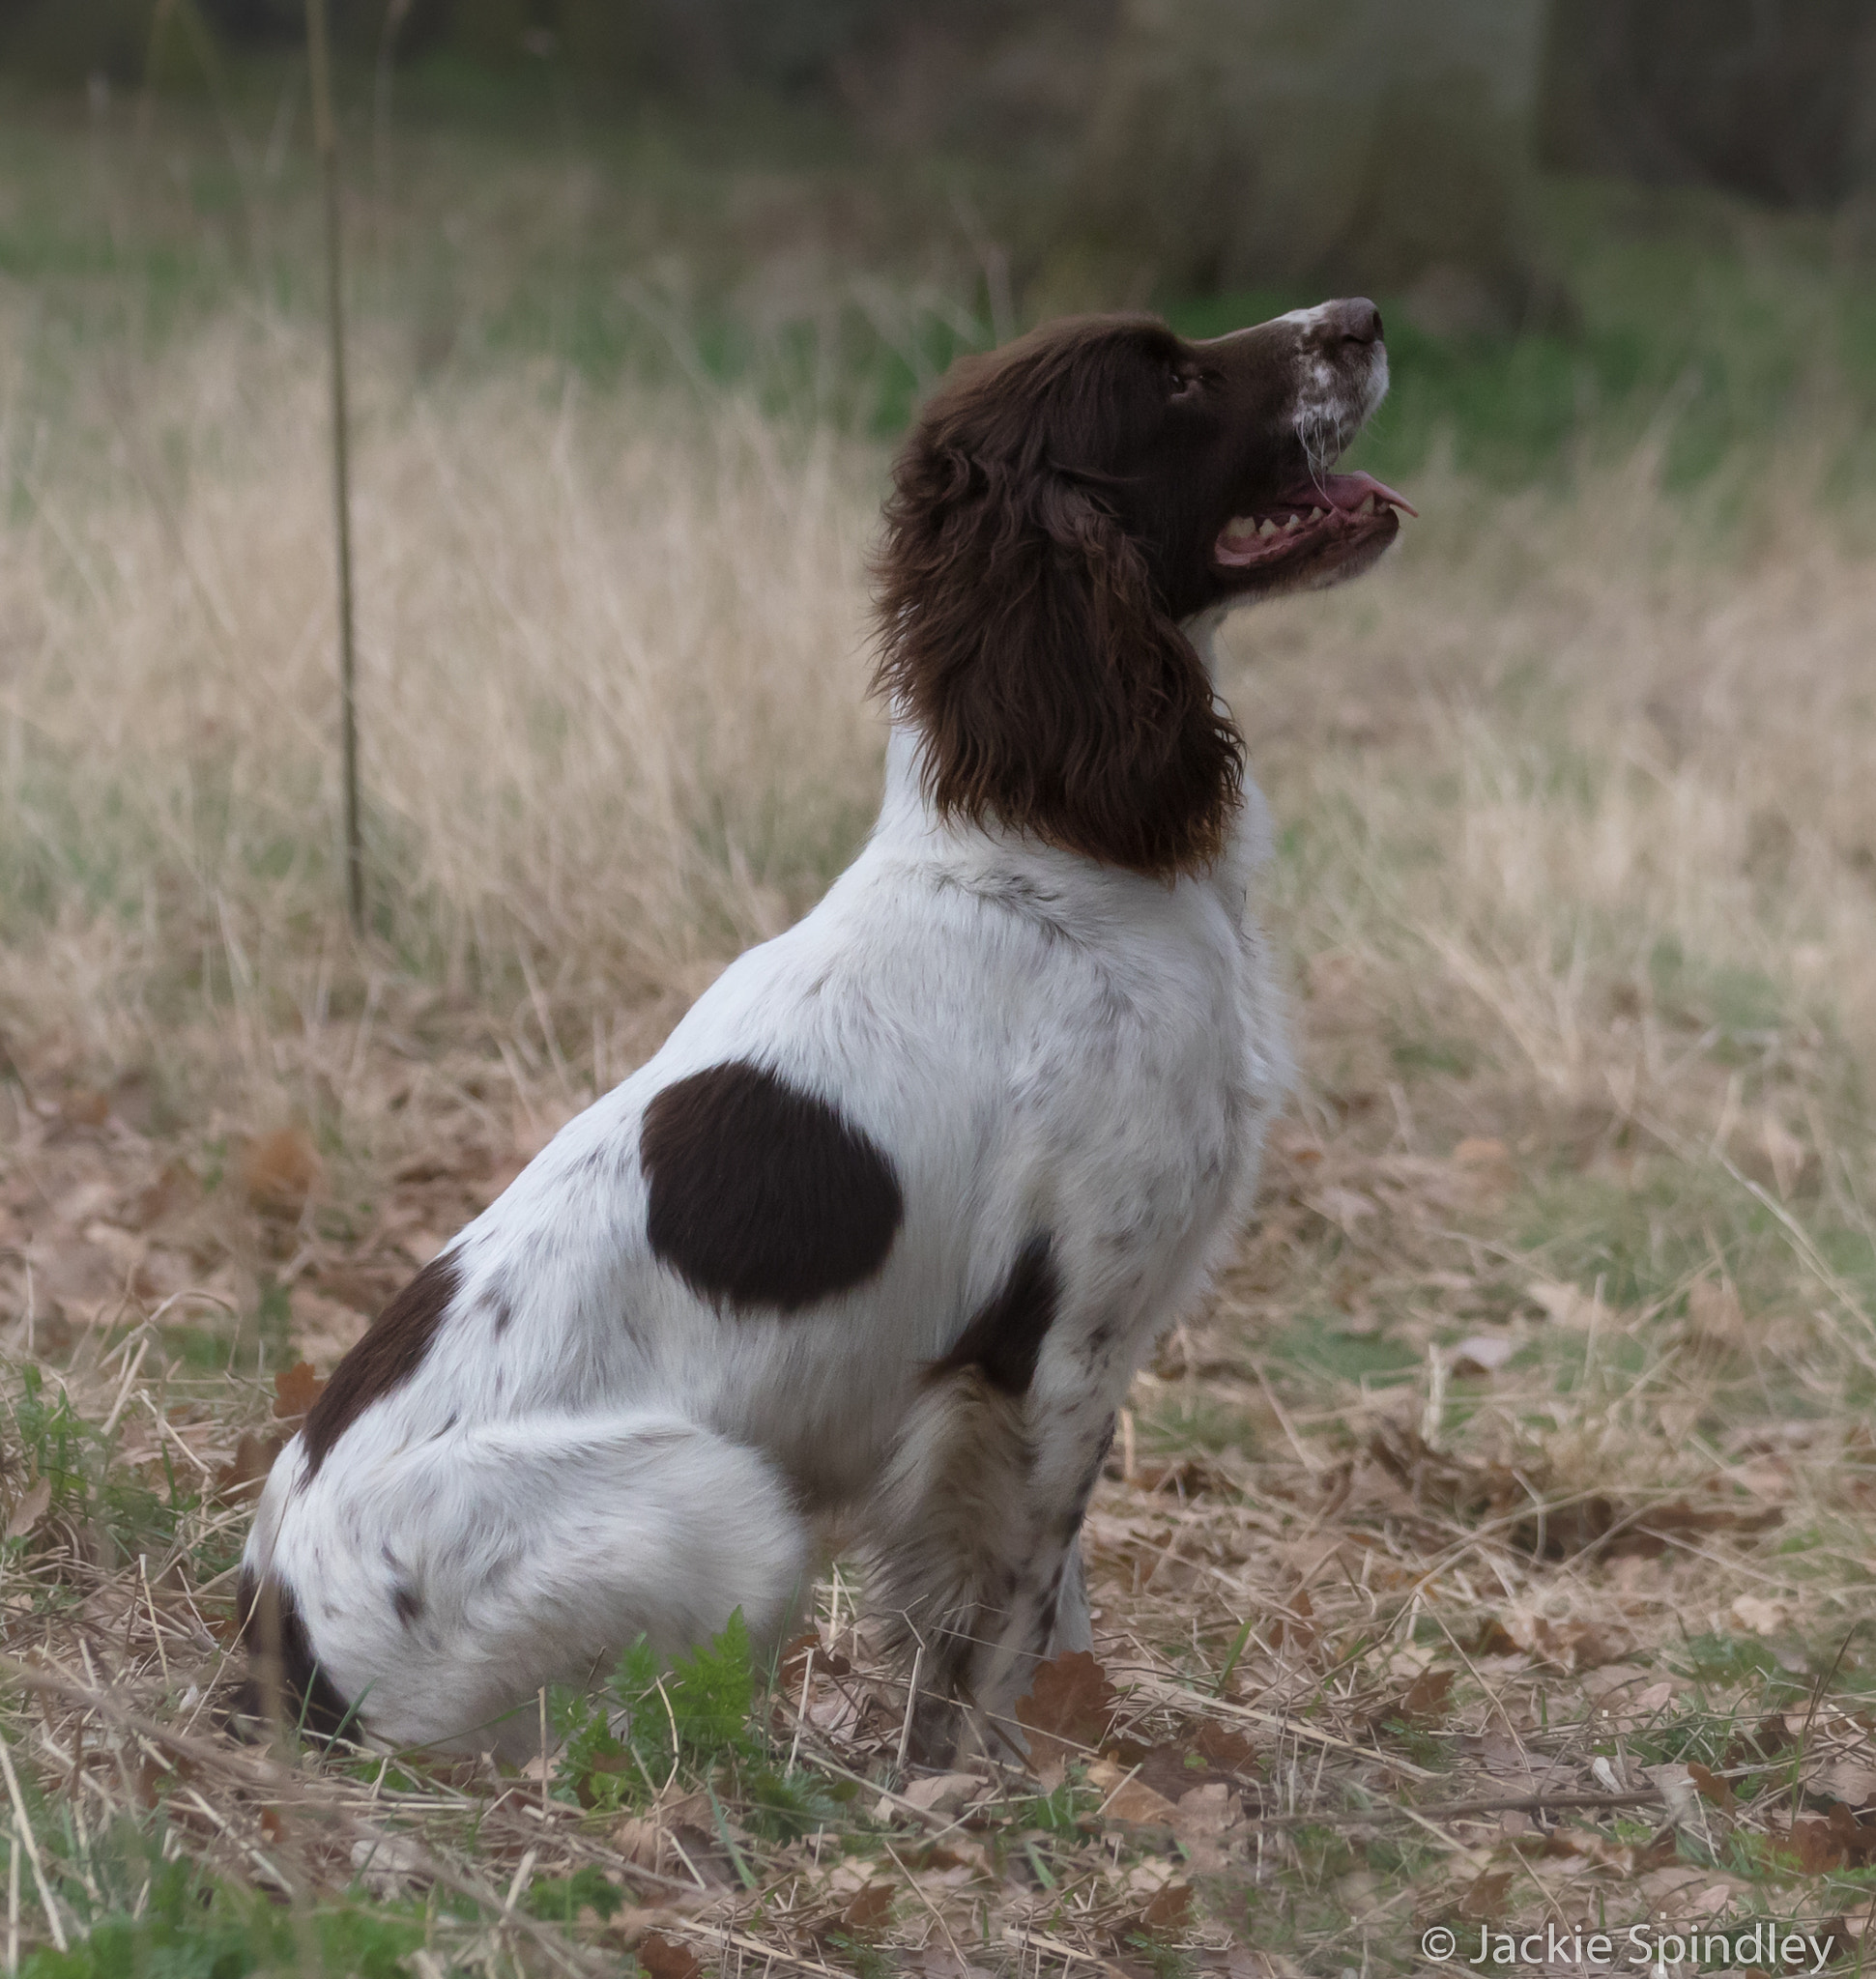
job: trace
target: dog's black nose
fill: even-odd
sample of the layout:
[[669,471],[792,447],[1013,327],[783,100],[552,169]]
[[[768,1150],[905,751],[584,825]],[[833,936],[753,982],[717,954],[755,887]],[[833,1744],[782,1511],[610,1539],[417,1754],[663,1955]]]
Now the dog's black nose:
[[1342,342],[1371,345],[1383,341],[1383,326],[1380,312],[1372,301],[1365,298],[1351,298],[1338,301],[1326,305],[1323,314],[1322,336],[1324,344]]

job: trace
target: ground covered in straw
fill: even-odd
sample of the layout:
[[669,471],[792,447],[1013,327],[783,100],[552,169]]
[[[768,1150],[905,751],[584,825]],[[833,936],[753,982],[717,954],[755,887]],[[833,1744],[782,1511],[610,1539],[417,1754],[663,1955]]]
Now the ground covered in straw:
[[[1832,1957],[1862,1945],[1876,1852],[1876,1665],[1866,1524],[1876,1498],[1862,1153],[1845,1145],[1849,1046],[1779,1005],[1774,977],[1703,979],[1682,954],[1506,955],[1477,921],[1560,903],[1474,897],[1417,927],[1413,846],[1284,851],[1272,909],[1306,947],[1296,1001],[1306,1077],[1271,1150],[1258,1219],[1210,1305],[1171,1333],[1140,1381],[1087,1524],[1099,1655],[1052,1666],[1028,1702],[1031,1763],[934,1777],[902,1764],[907,1705],[836,1563],[819,1592],[815,1625],[768,1671],[729,1639],[671,1674],[622,1663],[607,1708],[550,1698],[547,1762],[514,1775],[365,1752],[328,1758],[241,1746],[224,1735],[233,1568],[255,1478],[366,1316],[576,1107],[592,1078],[542,995],[499,1023],[381,968],[351,1015],[298,1025],[270,1048],[330,1113],[266,1129],[176,1120],[146,1069],[116,1067],[48,1021],[8,1066],[3,1180],[7,1465],[4,1477],[10,1956],[43,1973],[266,1968],[386,1971],[614,1970],[629,1949],[656,1979],[707,1970],[1269,1972],[1423,1969],[1422,1934],[1446,1925],[1472,1963],[1513,1926],[1609,1932],[1620,1964],[1632,1927],[1711,1936],[1763,1917],[1800,1920]],[[1264,739],[1305,832],[1365,836],[1321,767],[1396,804],[1425,734],[1468,734],[1377,666],[1327,697],[1267,677],[1245,694],[1302,731]],[[1413,814],[1466,871],[1464,845],[1562,829],[1542,785],[1493,786],[1477,733],[1455,765],[1481,788]],[[611,1045],[628,1062],[669,1018],[653,1004]],[[1715,1941],[1703,1965],[1766,1965]],[[1613,792],[1582,807],[1606,836]],[[347,1153],[347,1105],[371,1122]],[[1273,638],[1309,637],[1301,606]]]
[[[1422,508],[1390,563],[1356,587],[1247,615],[1228,634],[1226,680],[1274,818],[1260,904],[1291,981],[1301,1077],[1236,1259],[1140,1376],[1086,1527],[1098,1649],[1037,1679],[1028,1762],[933,1778],[902,1762],[908,1704],[836,1560],[806,1633],[768,1670],[731,1636],[668,1673],[627,1655],[601,1700],[547,1699],[543,1763],[522,1772],[239,1745],[224,1733],[235,1563],[257,1478],[319,1382],[388,1297],[578,1108],[642,1060],[716,968],[810,904],[866,829],[881,738],[864,700],[865,555],[885,458],[869,415],[711,372],[672,297],[609,273],[578,173],[480,181],[404,222],[447,246],[489,236],[492,186],[668,361],[660,383],[534,339],[464,249],[434,313],[367,284],[355,345],[361,658],[371,932],[355,943],[338,910],[329,546],[317,319],[217,219],[207,164],[162,173],[106,120],[51,138],[0,119],[15,198],[0,311],[0,1783],[7,1964],[43,1975],[582,1971],[956,1973],[1415,1973],[1438,1962],[1579,1971],[1602,1930],[1614,1967],[1684,1964],[1766,1971],[1860,1957],[1876,1899],[1876,613],[1849,289],[1822,236],[1715,211],[1684,238],[1624,208],[1581,250],[1582,333],[1470,355],[1401,335],[1397,368],[1476,385],[1475,426],[1374,457]],[[921,378],[933,291],[851,279],[841,292]],[[834,315],[780,319],[816,379],[845,379]],[[1635,352],[1673,388],[1591,416]],[[564,327],[544,259],[507,272]],[[1740,1939],[1765,1919],[1806,1926],[1816,1949]],[[244,182],[249,222],[277,217],[273,177]],[[1708,341],[1696,358],[1648,335],[1686,320]],[[174,237],[195,261],[120,247]]]

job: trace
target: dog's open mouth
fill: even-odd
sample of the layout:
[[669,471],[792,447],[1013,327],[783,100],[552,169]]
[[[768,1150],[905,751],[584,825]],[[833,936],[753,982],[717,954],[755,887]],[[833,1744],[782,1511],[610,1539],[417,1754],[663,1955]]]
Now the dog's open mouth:
[[1395,533],[1399,526],[1396,510],[1414,516],[1417,512],[1400,495],[1365,473],[1323,474],[1299,484],[1282,496],[1227,522],[1212,552],[1217,564],[1236,569],[1284,562],[1302,555],[1328,549],[1355,548]]

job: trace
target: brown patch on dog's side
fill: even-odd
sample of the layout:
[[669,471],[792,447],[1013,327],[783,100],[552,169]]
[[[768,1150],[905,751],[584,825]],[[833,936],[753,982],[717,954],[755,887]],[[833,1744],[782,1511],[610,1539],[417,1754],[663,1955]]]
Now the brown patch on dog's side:
[[905,1203],[886,1154],[823,1100],[793,1088],[769,1070],[733,1061],[679,1079],[656,1094],[646,1109],[639,1149],[649,1187],[648,1236],[654,1254],[703,1297],[731,1306],[794,1311],[863,1283],[884,1264],[903,1219]]
[[333,1445],[371,1403],[398,1388],[416,1372],[461,1282],[460,1263],[452,1253],[446,1252],[433,1259],[399,1292],[357,1344],[343,1357],[307,1416],[303,1432],[308,1478],[315,1475]]

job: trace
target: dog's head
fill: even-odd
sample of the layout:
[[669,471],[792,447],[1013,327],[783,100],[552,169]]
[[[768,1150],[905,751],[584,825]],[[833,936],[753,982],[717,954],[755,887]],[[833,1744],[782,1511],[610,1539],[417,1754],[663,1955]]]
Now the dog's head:
[[1284,590],[1324,587],[1370,567],[1397,533],[1402,499],[1369,476],[1329,472],[1387,389],[1380,314],[1366,301],[1340,301],[1207,342],[1188,342],[1153,317],[1090,317],[1049,325],[996,353],[960,361],[931,399],[897,463],[880,560],[880,688],[919,732],[928,786],[939,814],[1000,822],[1110,863],[1163,875],[1205,866],[1221,851],[1240,789],[1241,742],[1182,626],[1211,610]]

